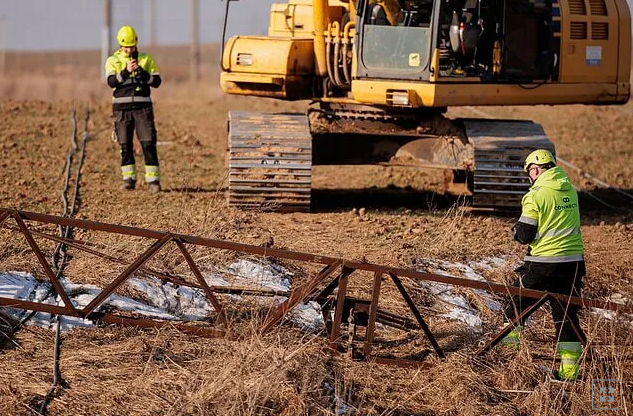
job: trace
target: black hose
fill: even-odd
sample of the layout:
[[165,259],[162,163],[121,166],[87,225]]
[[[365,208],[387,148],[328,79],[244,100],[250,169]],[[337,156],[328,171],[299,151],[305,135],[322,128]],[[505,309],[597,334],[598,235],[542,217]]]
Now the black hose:
[[[72,217],[75,213],[78,206],[81,170],[85,161],[86,149],[86,145],[89,137],[88,130],[88,126],[90,110],[86,109],[84,120],[84,128],[82,138],[82,143],[81,154],[77,166],[72,201],[70,205],[67,197],[70,179],[70,169],[73,154],[78,150],[76,139],[77,126],[76,111],[72,112],[73,129],[71,150],[69,152],[66,161],[66,174],[64,186],[62,193],[62,200],[64,203],[64,217]],[[59,361],[61,350],[61,328],[62,316],[50,315],[56,318],[53,373],[53,382],[46,395],[40,407],[39,412],[42,415],[46,414],[46,409],[48,405],[55,397],[59,386],[63,387],[65,383],[61,375]],[[56,247],[52,257],[53,262],[52,266],[55,270],[57,279],[63,277],[63,271],[65,267],[67,259],[67,247],[65,243],[59,242]],[[64,238],[72,238],[72,234],[73,230],[71,226],[61,227],[59,227],[60,236]],[[49,290],[49,294],[56,296],[55,290],[52,286]],[[23,325],[26,319],[23,319],[19,325]],[[28,318],[30,319],[35,313],[31,313]]]

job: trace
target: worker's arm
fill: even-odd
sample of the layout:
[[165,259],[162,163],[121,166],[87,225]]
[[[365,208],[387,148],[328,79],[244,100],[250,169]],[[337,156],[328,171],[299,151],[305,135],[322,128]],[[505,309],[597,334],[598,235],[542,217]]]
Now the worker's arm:
[[108,85],[113,88],[115,88],[119,86],[124,84],[129,78],[131,74],[130,73],[125,67],[122,71],[116,74],[112,74],[108,75],[107,80]]
[[112,88],[118,87],[122,85],[130,78],[131,72],[126,66],[119,72],[117,72],[117,68],[115,60],[112,56],[106,62],[105,67],[105,71],[107,80],[107,84]]
[[530,223],[524,222],[523,216],[515,225],[513,228],[513,238],[518,242],[522,244],[529,244],[535,239],[537,232],[537,226]]
[[159,73],[158,68],[152,56],[148,54],[146,62],[143,67],[140,68],[140,78],[141,82],[145,83],[151,87],[157,88],[161,85],[162,81]]
[[139,75],[141,82],[145,83],[151,87],[157,88],[161,85],[162,81],[159,73],[151,74],[142,68],[139,69],[140,72],[140,75]]
[[538,230],[538,222],[539,214],[538,207],[534,200],[535,192],[529,192],[523,197],[522,204],[522,214],[518,221],[512,229],[513,231],[513,238],[521,244],[529,244],[534,241]]

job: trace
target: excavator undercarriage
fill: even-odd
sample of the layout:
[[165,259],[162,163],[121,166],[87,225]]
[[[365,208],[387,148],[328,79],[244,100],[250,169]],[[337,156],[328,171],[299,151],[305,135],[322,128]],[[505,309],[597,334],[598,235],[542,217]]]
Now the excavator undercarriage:
[[374,164],[441,169],[445,171],[445,193],[469,197],[474,207],[505,209],[517,209],[529,183],[521,165],[527,154],[535,148],[555,149],[541,126],[530,121],[504,120],[450,119],[445,117],[440,109],[433,109],[420,115],[421,111],[396,113],[376,107],[321,102],[310,107],[307,114],[283,114],[235,111],[229,114],[229,204],[233,206],[288,211],[309,211],[311,199],[311,173],[313,165],[345,165]]

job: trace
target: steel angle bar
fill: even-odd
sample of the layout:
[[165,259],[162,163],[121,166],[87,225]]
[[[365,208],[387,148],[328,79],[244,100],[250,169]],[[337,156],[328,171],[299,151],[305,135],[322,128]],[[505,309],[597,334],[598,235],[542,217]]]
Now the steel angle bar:
[[333,293],[334,290],[338,287],[341,280],[346,278],[352,274],[356,270],[343,266],[341,271],[338,276],[331,281],[322,291],[311,300],[315,300],[323,306],[323,303],[327,302],[329,295]]
[[330,335],[330,346],[334,349],[338,349],[338,339],[340,335],[345,300],[348,282],[350,273],[345,272],[352,269],[343,268],[343,269],[340,275],[330,283],[322,293],[323,293],[329,290],[332,283],[337,282],[338,284],[338,291],[336,297],[336,301],[335,312]]
[[4,212],[0,212],[0,227],[3,224],[6,219],[10,217],[10,213],[5,211]]
[[48,262],[44,256],[29,230],[27,226],[22,219],[19,213],[15,212],[12,216],[20,229],[37,258],[45,273],[55,289],[58,295],[62,300],[64,304],[64,310],[63,314],[69,314],[75,316],[80,316],[79,312],[75,308],[55,274],[52,270]]
[[478,350],[476,351],[475,356],[480,356],[484,354],[500,342],[507,335],[514,329],[517,324],[527,318],[533,313],[541,307],[550,298],[550,294],[545,294],[535,303],[531,305],[527,308],[507,325],[499,332],[488,342]]
[[290,297],[285,301],[273,309],[266,318],[261,332],[264,333],[277,323],[296,305],[312,295],[312,293],[320,283],[330,275],[336,268],[340,266],[340,262],[337,261],[332,264],[325,267],[312,279],[291,293]]
[[364,355],[367,356],[371,355],[371,351],[374,337],[379,298],[382,279],[382,273],[378,272],[374,272],[374,278],[372,288],[372,298],[370,306],[369,316],[369,320],[366,333],[366,338],[364,346]]
[[428,339],[429,340],[438,356],[442,358],[446,358],[446,357],[419,311],[412,300],[398,276],[390,272],[389,275],[397,287],[402,296]]
[[60,306],[41,303],[26,301],[19,299],[8,298],[0,297],[0,307],[13,308],[42,312],[46,312],[51,314],[62,315],[69,315],[69,312],[67,308]]
[[168,242],[172,240],[172,236],[168,234],[157,241],[140,256],[123,272],[94,298],[81,312],[84,316],[88,316],[120,286],[125,281]]
[[203,289],[208,299],[212,304],[219,316],[225,327],[228,328],[228,321],[220,303],[205,280],[202,274],[182,241],[176,237],[175,241],[182,254],[199,283]]

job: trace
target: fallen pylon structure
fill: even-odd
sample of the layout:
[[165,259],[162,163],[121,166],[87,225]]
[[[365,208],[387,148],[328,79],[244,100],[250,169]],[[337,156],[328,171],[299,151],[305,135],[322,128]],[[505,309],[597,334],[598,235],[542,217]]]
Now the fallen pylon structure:
[[[444,353],[401,279],[405,277],[418,282],[433,282],[485,291],[503,295],[517,295],[540,300],[516,320],[528,316],[549,300],[625,313],[633,313],[633,307],[605,301],[545,292],[495,283],[441,275],[371,263],[207,238],[190,235],[69,218],[10,209],[0,209],[0,227],[22,234],[64,305],[60,306],[4,297],[0,297],[0,307],[15,308],[83,318],[99,322],[150,327],[171,326],[183,331],[203,336],[216,337],[232,336],[230,322],[217,295],[235,293],[259,295],[276,295],[274,291],[243,287],[210,286],[205,280],[198,265],[186,247],[191,245],[321,265],[322,269],[302,285],[292,289],[285,301],[270,309],[264,318],[261,327],[263,334],[281,322],[293,308],[302,303],[316,300],[321,306],[331,347],[340,350],[344,349],[341,326],[345,323],[366,328],[361,349],[353,356],[367,360],[400,365],[420,365],[420,360],[398,359],[376,356],[372,351],[377,322],[400,329],[422,331],[438,356],[444,358]],[[202,325],[128,316],[120,314],[115,310],[102,311],[99,307],[127,280],[136,273],[154,276],[174,284],[200,289],[217,314],[217,319]],[[55,274],[37,242],[35,237],[62,243],[72,248],[110,261],[128,265],[123,271],[83,307],[76,307]],[[96,250],[88,242],[41,232],[32,228],[45,224],[72,227],[76,230],[96,231],[143,238],[150,241],[148,248],[131,262]],[[145,264],[170,243],[175,244],[196,279],[196,283],[148,268]],[[378,307],[383,277],[388,277],[394,284],[412,314],[414,321]],[[347,295],[347,288],[352,274],[363,271],[373,274],[370,299],[363,299]],[[482,355],[495,346],[512,327],[508,326],[477,351],[474,355]]]

